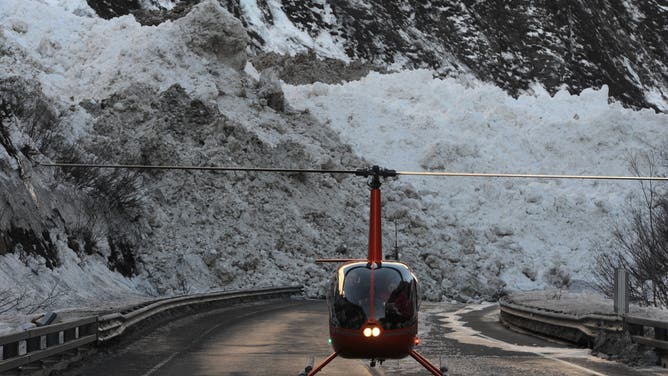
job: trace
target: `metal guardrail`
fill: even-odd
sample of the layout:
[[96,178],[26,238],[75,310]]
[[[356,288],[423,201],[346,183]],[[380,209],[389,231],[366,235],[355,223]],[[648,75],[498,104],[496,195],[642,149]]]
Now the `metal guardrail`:
[[2,356],[0,360],[0,372],[6,371],[77,348],[97,341],[97,332],[98,326],[97,317],[93,316],[70,322],[29,329],[21,332],[0,337],[0,345],[2,349]]
[[290,296],[302,293],[302,286],[292,286],[288,287],[270,288],[241,292],[215,292],[190,295],[158,300],[125,313],[114,313],[101,316],[88,317],[74,321],[39,327],[0,337],[0,373],[10,370],[87,345],[93,344],[101,346],[121,337],[131,329],[147,322],[162,314],[173,314],[178,311],[188,309],[201,311],[218,308],[222,304],[228,305],[258,300]]
[[624,332],[624,323],[621,317],[615,315],[593,314],[578,315],[559,312],[552,312],[511,302],[506,296],[499,300],[502,321],[510,325],[551,337],[582,345],[590,345],[596,337],[598,332],[603,331],[619,333]]
[[[501,315],[501,320],[508,325],[579,344],[591,344],[601,330],[621,334],[628,329],[633,342],[655,348],[659,356],[662,367],[668,368],[668,322],[650,319],[629,314],[621,315],[606,315],[598,314],[576,315],[560,312],[552,312],[511,302],[505,297],[499,300]],[[580,339],[585,337],[589,343],[574,338],[573,331],[578,331],[581,335]],[[562,330],[549,331],[550,327],[563,329]]]
[[113,313],[99,317],[98,340],[99,343],[104,343],[123,335],[129,329],[159,314],[186,307],[191,307],[195,308],[207,305],[213,303],[238,303],[248,301],[299,294],[302,290],[302,286],[291,286],[293,287],[272,288],[243,292],[216,292],[177,297],[158,301],[127,313]]
[[[668,322],[654,320],[627,314],[624,319],[632,338],[633,342],[644,345],[654,347],[657,351],[660,358],[660,363],[663,368],[668,368]],[[651,328],[654,330],[644,330],[647,329]]]

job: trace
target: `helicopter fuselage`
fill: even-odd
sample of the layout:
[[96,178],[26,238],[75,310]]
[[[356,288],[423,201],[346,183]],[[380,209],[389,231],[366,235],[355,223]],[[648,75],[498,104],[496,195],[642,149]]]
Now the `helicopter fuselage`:
[[342,357],[347,358],[397,359],[407,357],[416,344],[419,299],[417,285],[417,280],[406,264],[390,261],[377,263],[363,262],[352,262],[340,266],[332,283],[328,296],[330,337],[333,349]]

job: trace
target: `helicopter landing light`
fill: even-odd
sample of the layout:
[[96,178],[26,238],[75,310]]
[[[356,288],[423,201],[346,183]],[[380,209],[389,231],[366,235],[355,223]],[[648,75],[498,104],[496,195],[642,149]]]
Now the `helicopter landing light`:
[[363,333],[364,336],[367,337],[377,337],[380,335],[381,331],[379,327],[375,326],[371,327],[368,327],[364,328]]

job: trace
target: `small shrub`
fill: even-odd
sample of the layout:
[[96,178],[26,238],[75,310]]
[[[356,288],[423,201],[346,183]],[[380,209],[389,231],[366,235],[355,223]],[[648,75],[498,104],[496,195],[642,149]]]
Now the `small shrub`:
[[[623,268],[629,272],[630,293],[631,299],[642,304],[655,306],[668,307],[668,191],[659,189],[655,183],[642,183],[643,200],[640,205],[630,206],[627,210],[626,223],[615,227],[612,232],[615,248],[608,250],[600,250],[596,260],[595,275],[597,279],[595,286],[601,292],[609,296],[614,295],[614,280],[616,268]],[[655,175],[655,164],[650,158],[646,157],[646,162],[650,167],[650,174]],[[637,176],[639,171],[638,162],[633,162],[632,167]],[[651,293],[647,294],[644,287],[648,285],[648,281],[653,286]]]

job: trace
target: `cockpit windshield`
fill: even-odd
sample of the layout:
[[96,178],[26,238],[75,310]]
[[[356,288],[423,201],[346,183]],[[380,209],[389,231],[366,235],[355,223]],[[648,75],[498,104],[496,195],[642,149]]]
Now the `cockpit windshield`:
[[406,265],[394,262],[388,262],[372,269],[367,263],[358,263],[343,266],[335,279],[329,294],[331,311],[330,318],[334,326],[350,329],[359,329],[371,316],[386,329],[397,329],[411,325],[417,321],[417,306],[418,302],[416,280]]
[[415,282],[410,272],[404,273],[398,268],[390,266],[384,266],[374,271],[374,318],[382,325],[384,329],[398,329],[412,324],[417,312],[417,299],[416,295]]

